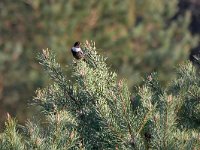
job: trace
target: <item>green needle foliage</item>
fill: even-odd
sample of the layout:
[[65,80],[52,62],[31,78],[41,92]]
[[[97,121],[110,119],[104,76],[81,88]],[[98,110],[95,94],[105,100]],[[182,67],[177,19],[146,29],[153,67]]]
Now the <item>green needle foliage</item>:
[[[56,60],[54,53],[47,49],[39,56],[40,63],[52,79],[52,83],[47,87],[36,91],[36,96],[32,103],[40,107],[46,119],[41,123],[38,121],[28,121],[25,127],[21,127],[16,124],[16,121],[8,117],[5,130],[0,139],[0,149],[39,149],[43,150],[48,149],[52,150],[57,149],[134,149],[138,150],[151,149],[168,149],[172,150],[183,149],[200,149],[200,141],[199,128],[193,124],[197,125],[200,120],[199,115],[199,110],[200,84],[197,70],[189,63],[181,67],[178,71],[177,79],[166,89],[162,88],[155,73],[150,74],[144,82],[143,86],[139,86],[133,97],[128,88],[126,80],[118,80],[116,73],[110,71],[109,67],[105,63],[106,59],[97,54],[94,41],[90,43],[86,41],[82,46],[82,48],[86,55],[84,60],[74,61],[70,67],[72,71],[71,76],[66,76],[65,70]],[[190,114],[187,116],[191,121],[183,121],[182,117],[186,114]],[[190,106],[197,108],[192,110]],[[19,128],[24,132],[19,132]],[[193,126],[193,129],[188,127]]]
[[[181,102],[181,108],[178,114],[179,114],[179,118],[180,120],[179,124],[181,128],[196,129],[199,131],[200,131],[200,77],[199,79],[200,74],[199,67],[197,72],[196,70],[191,63],[184,64],[186,65],[178,67],[180,68],[177,72],[177,78],[174,80],[169,89],[169,91],[173,93],[173,95],[175,95],[179,97],[182,101]],[[200,63],[200,58],[199,61]]]
[[141,76],[155,71],[159,73],[159,81],[165,84],[175,77],[174,66],[186,60],[189,54],[189,50],[198,45],[198,37],[194,37],[188,30],[191,18],[189,12],[181,16],[177,16],[178,8],[178,2],[184,0],[102,0],[82,0],[21,0],[0,0],[0,89],[0,99],[1,103],[0,108],[0,129],[4,127],[1,124],[4,120],[7,111],[16,116],[19,122],[23,123],[26,118],[32,115],[32,111],[26,107],[27,100],[30,99],[37,87],[43,87],[47,82],[47,77],[41,75],[42,71],[35,58],[35,50],[42,49],[46,47],[57,50],[57,57],[61,65],[71,63],[71,56],[69,50],[75,40],[95,39],[109,59],[108,64],[112,65],[113,70],[118,72],[119,77],[125,77],[128,81],[129,88],[142,83]]

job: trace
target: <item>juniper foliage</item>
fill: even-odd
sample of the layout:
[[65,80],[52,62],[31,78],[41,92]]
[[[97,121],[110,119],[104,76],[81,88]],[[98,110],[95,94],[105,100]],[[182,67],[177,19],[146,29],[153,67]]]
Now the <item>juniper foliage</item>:
[[[40,106],[43,113],[46,118],[45,123],[45,127],[42,127],[39,122],[28,121],[25,127],[21,127],[15,123],[17,122],[9,116],[6,125],[6,131],[1,135],[0,142],[0,149],[16,149],[20,150],[27,149],[93,149],[172,149],[200,149],[200,139],[199,130],[196,126],[191,130],[189,127],[194,123],[198,124],[198,112],[200,92],[199,87],[200,84],[196,69],[189,63],[183,66],[179,69],[177,79],[166,89],[162,88],[155,73],[150,74],[145,80],[144,85],[138,88],[133,97],[128,88],[126,80],[119,80],[116,73],[110,71],[110,68],[106,65],[105,58],[97,54],[94,42],[87,42],[83,44],[83,50],[86,54],[86,61],[74,61],[71,66],[72,70],[72,74],[70,77],[65,75],[64,70],[69,68],[62,68],[60,64],[56,62],[55,54],[51,51],[47,49],[39,56],[39,61],[51,78],[52,82],[47,88],[36,90],[36,96],[33,101],[33,104]],[[186,112],[193,116],[190,121],[181,122],[181,116]],[[191,110],[190,106],[196,106],[197,111]],[[190,102],[189,98],[194,100]],[[21,133],[19,129],[23,129]]]

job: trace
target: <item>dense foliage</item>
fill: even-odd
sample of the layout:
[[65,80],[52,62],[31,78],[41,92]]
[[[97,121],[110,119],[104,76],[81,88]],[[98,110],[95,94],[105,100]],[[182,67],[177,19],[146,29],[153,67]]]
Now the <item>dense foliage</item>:
[[[32,103],[40,107],[47,120],[35,121],[28,121],[25,127],[18,126],[15,120],[8,115],[5,132],[1,135],[0,142],[0,149],[13,149],[17,150],[30,149],[125,149],[175,149],[200,149],[199,121],[200,105],[199,99],[200,95],[200,80],[198,77],[198,70],[189,63],[187,63],[179,68],[177,74],[177,79],[172,82],[169,87],[163,89],[159,82],[156,73],[150,74],[144,82],[138,89],[132,98],[125,80],[119,80],[116,73],[110,71],[105,62],[105,58],[97,54],[95,44],[86,42],[81,46],[86,55],[85,61],[74,61],[70,67],[64,68],[56,61],[56,57],[50,50],[46,49],[39,57],[39,61],[49,75],[52,80],[51,84],[45,88],[36,90],[36,96]],[[66,69],[72,70],[71,77],[66,74]]]
[[36,87],[42,87],[47,81],[36,61],[34,56],[37,50],[47,47],[58,50],[56,53],[62,66],[63,65],[71,62],[71,55],[69,52],[71,45],[77,40],[83,41],[86,39],[93,39],[100,45],[105,55],[110,58],[108,63],[112,66],[112,70],[118,72],[120,77],[127,77],[129,86],[132,87],[137,84],[140,84],[144,75],[153,71],[159,72],[159,77],[162,83],[168,82],[174,75],[173,67],[177,64],[187,59],[189,51],[196,44],[197,40],[189,34],[188,26],[190,23],[190,13],[186,13],[174,19],[178,9],[177,4],[179,0],[127,0],[123,1],[115,0],[103,0],[99,1],[89,0],[84,1],[70,0],[62,0],[58,1],[52,0],[20,0],[16,1],[6,0],[0,0],[0,18],[1,20],[0,27],[0,99],[1,103],[0,108],[1,119],[3,119],[8,111],[13,115],[17,115],[21,123],[26,117],[31,115],[27,110],[26,102],[31,98]]

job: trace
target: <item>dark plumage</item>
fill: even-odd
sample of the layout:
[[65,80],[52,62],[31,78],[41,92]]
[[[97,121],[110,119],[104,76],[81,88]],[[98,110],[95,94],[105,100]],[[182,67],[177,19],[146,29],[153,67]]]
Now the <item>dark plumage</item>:
[[80,43],[78,40],[77,43],[76,41],[74,45],[71,49],[71,51],[74,57],[75,58],[79,60],[80,59],[84,58],[84,56],[83,52],[80,47]]

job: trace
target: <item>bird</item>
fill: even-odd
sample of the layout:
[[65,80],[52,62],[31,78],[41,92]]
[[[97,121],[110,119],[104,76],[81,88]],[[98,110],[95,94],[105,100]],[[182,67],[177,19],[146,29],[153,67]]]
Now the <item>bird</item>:
[[83,59],[84,61],[84,54],[80,47],[80,43],[78,40],[77,43],[76,41],[71,49],[71,51],[75,59],[76,58],[78,60]]

